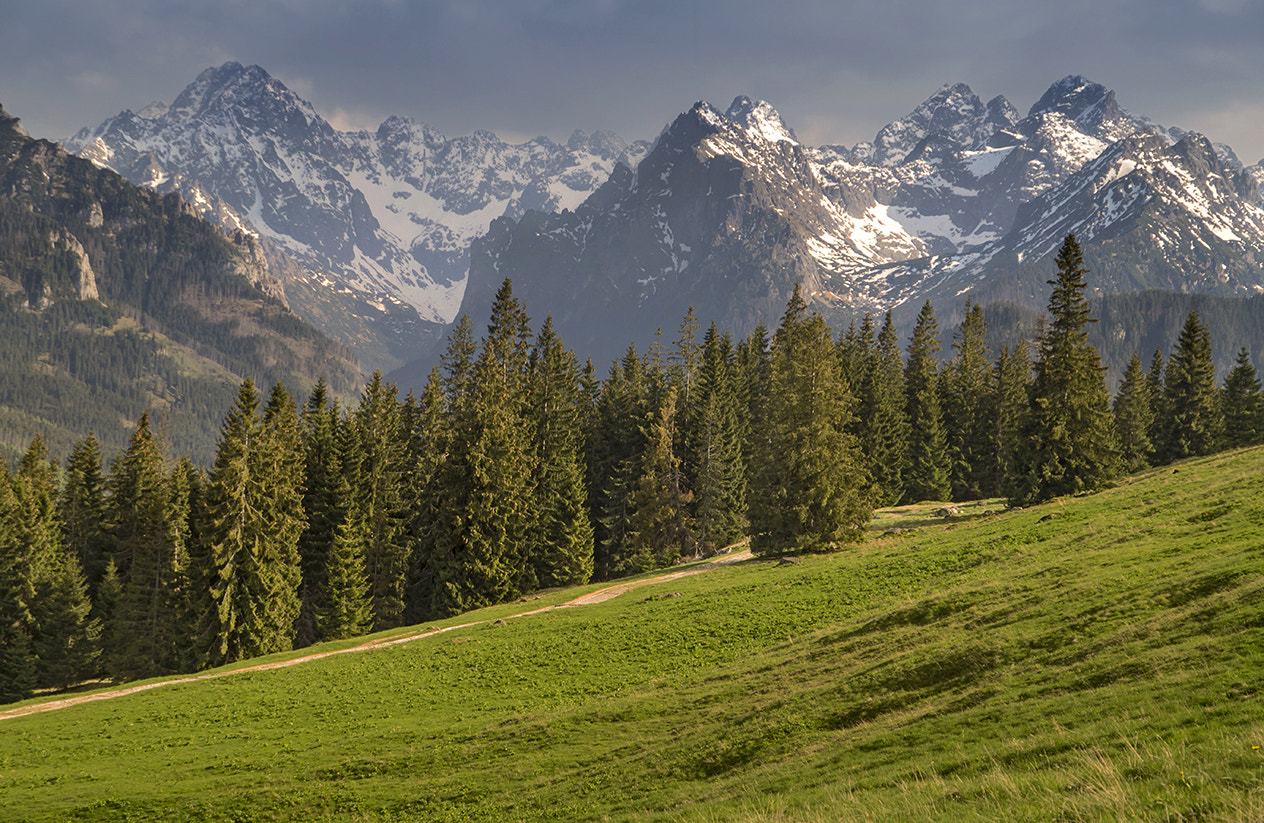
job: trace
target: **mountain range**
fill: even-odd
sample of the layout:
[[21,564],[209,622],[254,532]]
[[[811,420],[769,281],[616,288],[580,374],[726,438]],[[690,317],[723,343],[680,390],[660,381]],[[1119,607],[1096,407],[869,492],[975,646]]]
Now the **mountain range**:
[[122,449],[141,414],[149,413],[175,457],[187,455],[203,465],[212,460],[217,429],[245,376],[266,387],[280,381],[301,399],[320,376],[336,397],[351,397],[362,380],[352,353],[303,322],[284,303],[282,288],[257,241],[240,230],[230,234],[201,218],[177,193],[161,194],[133,184],[49,142],[32,138],[15,118],[0,108],[0,458],[19,456],[39,433],[54,456],[62,460],[76,443],[92,431],[108,456]]
[[669,334],[689,307],[742,335],[759,322],[773,329],[795,282],[801,283],[810,305],[836,324],[891,309],[906,326],[927,299],[951,322],[963,300],[1043,308],[1056,249],[1073,232],[1084,246],[1093,295],[1154,290],[1243,296],[1264,292],[1264,210],[1260,208],[1259,166],[1246,170],[1229,149],[1196,134],[1159,128],[1120,109],[1111,91],[1077,76],[1059,81],[1022,117],[1001,97],[985,104],[964,85],[946,86],[907,117],[884,128],[873,142],[850,148],[803,146],[769,105],[740,97],[724,112],[702,102],[672,122],[637,169],[623,168],[575,211],[497,220],[474,245],[463,312],[483,316],[494,285],[507,276],[528,306],[548,307],[563,338],[602,361],[616,358],[631,341],[649,341],[660,326]]
[[390,368],[415,356],[455,318],[465,287],[470,242],[497,217],[517,218],[529,210],[574,208],[606,180],[618,162],[634,165],[649,147],[644,143],[628,144],[610,132],[575,132],[565,145],[542,138],[511,146],[485,130],[452,139],[408,118],[390,117],[374,131],[338,132],[305,101],[259,67],[229,63],[204,71],[169,105],[153,102],[136,113],[126,111],[63,142],[69,150],[160,192],[177,191],[209,218],[256,235],[266,250],[281,250],[300,265],[284,274],[285,293],[296,311],[353,348],[366,366]]
[[688,308],[742,335],[759,323],[774,328],[795,281],[801,283],[811,305],[837,324],[890,308],[904,324],[930,299],[949,328],[963,300],[1043,308],[1053,252],[1069,232],[1083,244],[1094,296],[1148,290],[1246,297],[1264,292],[1264,164],[1245,167],[1231,148],[1127,112],[1110,89],[1073,75],[1053,84],[1024,114],[1002,96],[984,102],[965,84],[946,85],[912,111],[857,146],[806,146],[770,104],[740,96],[724,111],[702,102],[675,118],[652,143],[577,131],[564,146],[543,138],[512,146],[486,132],[450,139],[411,119],[390,117],[376,131],[338,132],[308,104],[261,68],[229,63],[202,73],[175,101],[121,114],[66,141],[67,148],[160,191],[178,191],[205,215],[256,237],[264,253],[285,252],[298,266],[275,266],[293,309],[357,351],[365,365],[391,367],[421,358],[400,372],[402,382],[418,382],[447,324],[463,311],[479,322],[506,276],[534,316],[550,313],[563,340],[600,365],[619,356],[631,342],[646,346],[659,328],[670,336]]

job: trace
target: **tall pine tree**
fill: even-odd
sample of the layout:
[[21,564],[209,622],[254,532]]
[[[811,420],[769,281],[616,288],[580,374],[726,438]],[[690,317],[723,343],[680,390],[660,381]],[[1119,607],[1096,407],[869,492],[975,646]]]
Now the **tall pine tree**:
[[376,370],[365,388],[360,402],[348,423],[355,428],[360,463],[353,467],[343,463],[344,471],[356,474],[356,482],[350,504],[364,528],[366,567],[373,601],[374,629],[378,630],[403,625],[406,602],[406,580],[410,551],[405,530],[407,514],[404,509],[403,479],[408,469],[407,433],[403,430],[397,388]]
[[63,542],[66,548],[78,556],[88,581],[90,591],[94,591],[96,585],[104,574],[112,552],[112,545],[106,532],[107,512],[106,499],[107,487],[102,465],[101,446],[91,433],[75,446],[67,463],[64,482],[58,503]]
[[295,647],[304,647],[320,639],[316,615],[322,605],[321,598],[325,585],[326,560],[338,528],[346,519],[347,500],[340,492],[345,479],[338,446],[339,436],[343,429],[336,404],[330,401],[323,377],[315,386],[303,411],[302,422],[304,473],[303,509],[306,516],[306,526],[298,544],[301,570],[300,599],[300,616],[296,626]]
[[996,492],[991,469],[995,446],[992,434],[995,426],[992,416],[995,410],[993,375],[987,341],[987,328],[982,307],[967,301],[965,317],[953,338],[954,353],[941,374],[944,420],[949,445],[951,494],[953,500],[970,500],[990,496]]
[[692,555],[696,550],[696,542],[689,520],[689,506],[693,494],[686,488],[680,460],[675,451],[677,416],[675,388],[670,388],[647,433],[647,450],[642,460],[642,472],[636,487],[631,521],[632,549],[615,571],[621,575],[633,574],[670,565],[682,555]]
[[1209,332],[1199,317],[1196,308],[1191,310],[1171,354],[1165,374],[1163,412],[1159,450],[1161,460],[1165,462],[1210,454],[1219,442],[1221,425],[1220,406]]
[[433,368],[422,393],[409,437],[409,459],[411,467],[412,486],[407,498],[411,513],[408,523],[409,541],[411,545],[408,578],[408,604],[405,615],[407,620],[414,623],[444,613],[435,605],[436,573],[445,567],[445,560],[451,560],[442,554],[444,530],[443,515],[448,495],[443,483],[451,445],[448,403],[439,369]]
[[634,346],[629,348],[620,364],[613,365],[603,387],[594,417],[595,423],[588,448],[590,503],[594,528],[595,555],[594,576],[600,580],[611,579],[633,551],[632,517],[635,509],[635,494],[645,448],[646,432],[642,422],[648,417],[649,393],[645,370]]
[[1261,395],[1261,385],[1246,348],[1242,347],[1237,356],[1234,367],[1227,376],[1221,391],[1221,412],[1223,420],[1222,443],[1225,448],[1236,448],[1259,444],[1264,438],[1264,399]]
[[[533,560],[527,556],[528,536],[534,523],[531,502],[532,462],[526,412],[526,377],[529,360],[529,332],[527,315],[506,279],[494,299],[490,324],[465,392],[452,397],[452,438],[464,447],[453,451],[444,466],[443,484],[448,493],[443,503],[435,549],[434,604],[439,613],[454,613],[499,602],[536,586]],[[466,372],[468,354],[451,351],[463,338],[453,335],[446,361]]]
[[125,451],[116,462],[111,478],[111,517],[116,545],[116,558],[122,585],[121,599],[117,607],[115,624],[107,634],[118,644],[106,650],[107,669],[114,675],[133,679],[177,672],[183,663],[180,618],[187,559],[181,526],[177,521],[178,509],[164,465],[166,459],[146,415],[142,415]]
[[699,371],[694,390],[688,441],[684,459],[686,484],[694,493],[693,520],[700,549],[708,555],[742,538],[746,532],[746,471],[742,451],[743,434],[737,390],[736,360],[729,336],[720,336],[713,322],[704,338]]
[[910,438],[904,496],[906,502],[947,499],[951,496],[948,445],[939,393],[937,355],[940,350],[938,327],[931,304],[928,300],[919,314],[909,345],[905,373],[906,409]]
[[322,640],[348,639],[367,633],[372,627],[372,604],[369,581],[365,566],[365,526],[349,506],[345,511],[344,520],[337,526],[333,543],[326,554],[326,567],[321,581],[323,590],[316,617],[319,634]]
[[873,512],[864,490],[868,485],[855,436],[849,430],[855,404],[842,379],[835,346],[824,320],[817,314],[809,315],[797,283],[772,345],[769,389],[750,507],[752,550],[759,554],[831,549],[841,542],[858,541]]
[[1057,256],[1058,277],[1049,284],[1054,286],[1049,303],[1050,324],[1042,336],[1031,394],[1031,411],[1027,428],[1028,454],[1016,502],[1036,502],[1062,495],[1097,489],[1118,472],[1118,452],[1099,352],[1088,342],[1086,327],[1092,320],[1084,293],[1086,270],[1079,245],[1072,234],[1067,236]]
[[27,575],[23,588],[31,649],[35,659],[35,682],[37,686],[62,689],[95,673],[98,650],[99,624],[89,616],[90,602],[78,554],[67,551],[62,545],[59,519],[56,505],[58,472],[55,464],[49,457],[42,436],[37,435],[23,457],[13,483],[18,511],[17,530],[25,560],[22,564]]
[[36,683],[35,655],[31,644],[29,615],[26,599],[25,550],[20,538],[22,513],[9,471],[4,461],[0,461],[0,704],[29,698]]
[[[299,609],[299,570],[297,542],[303,524],[289,519],[293,497],[302,493],[293,486],[301,477],[296,465],[290,478],[277,477],[280,467],[295,459],[266,453],[281,449],[284,442],[297,451],[297,434],[289,422],[293,412],[269,405],[267,425],[259,415],[260,395],[249,378],[240,387],[236,403],[223,422],[214,466],[207,483],[207,518],[204,535],[208,568],[201,576],[210,583],[202,613],[200,661],[205,665],[218,665],[291,648]],[[289,484],[289,488],[277,491],[280,484]]]
[[1149,437],[1154,417],[1151,405],[1151,390],[1138,353],[1134,352],[1124,375],[1113,403],[1113,410],[1116,434],[1119,443],[1122,466],[1125,471],[1134,472],[1148,467],[1152,444]]
[[[875,504],[885,506],[897,504],[904,497],[910,435],[906,406],[904,364],[891,313],[887,312],[881,329],[873,346],[865,358],[861,378],[858,385],[860,409],[858,430],[870,473]],[[866,327],[862,327],[861,345],[867,340]]]
[[573,353],[565,348],[554,330],[550,315],[537,336],[531,356],[528,400],[532,439],[533,491],[536,526],[529,534],[531,544],[529,552],[538,586],[543,588],[585,584],[592,577],[594,560],[593,528],[589,518],[585,480],[583,427],[581,413],[583,402],[576,359]]
[[994,367],[996,387],[992,417],[994,421],[994,458],[991,463],[992,482],[995,493],[1016,499],[1023,484],[1022,468],[1028,456],[1026,434],[1030,412],[1029,395],[1032,378],[1030,361],[1026,342],[1020,339],[1012,350],[1003,346]]

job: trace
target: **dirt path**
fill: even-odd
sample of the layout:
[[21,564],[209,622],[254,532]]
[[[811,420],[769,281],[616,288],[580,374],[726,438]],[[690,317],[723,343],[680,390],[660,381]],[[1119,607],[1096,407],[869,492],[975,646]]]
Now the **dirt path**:
[[[119,697],[166,686],[227,677],[239,674],[285,668],[337,655],[370,651],[423,639],[454,630],[472,627],[487,622],[480,620],[451,626],[413,631],[396,636],[375,639],[350,648],[316,653],[283,661],[260,664],[222,672],[193,675],[83,695],[0,711],[0,721],[37,713],[58,710],[81,704]],[[597,604],[614,598],[636,588],[667,582],[752,558],[748,548],[698,566],[649,578],[605,587],[562,604],[546,606],[507,616],[503,620],[521,618],[557,609]]]

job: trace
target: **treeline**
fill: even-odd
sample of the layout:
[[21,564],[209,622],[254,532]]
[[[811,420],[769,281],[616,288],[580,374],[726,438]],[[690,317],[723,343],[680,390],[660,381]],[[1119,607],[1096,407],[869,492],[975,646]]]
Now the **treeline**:
[[1086,341],[1089,316],[1080,248],[1070,236],[1059,254],[1047,325],[1033,352],[1023,343],[991,353],[982,309],[971,305],[941,365],[936,318],[928,302],[903,349],[889,316],[856,324],[836,338],[796,290],[772,339],[761,328],[736,343],[713,325],[703,333],[691,310],[672,343],[656,340],[645,354],[631,347],[600,381],[591,364],[581,367],[546,320],[536,333],[507,280],[496,297],[487,333],[477,342],[469,318],[461,318],[422,394],[400,399],[394,386],[375,374],[354,407],[339,408],[321,381],[300,407],[280,383],[264,399],[248,379],[221,427],[214,463],[206,472],[185,458],[172,462],[145,416],[107,472],[95,437],[82,440],[61,472],[37,436],[14,472],[0,471],[0,699],[20,699],[36,688],[60,688],[93,676],[128,679],[186,671],[463,612],[543,589],[632,574],[715,553],[748,535],[757,554],[828,550],[861,537],[877,504],[1003,496],[1018,505],[1095,488],[1126,470],[1264,440],[1260,385],[1245,351],[1223,385],[1216,384],[1207,329],[1193,311],[1167,360],[1157,353],[1146,370],[1137,354],[1111,402],[1097,350]]

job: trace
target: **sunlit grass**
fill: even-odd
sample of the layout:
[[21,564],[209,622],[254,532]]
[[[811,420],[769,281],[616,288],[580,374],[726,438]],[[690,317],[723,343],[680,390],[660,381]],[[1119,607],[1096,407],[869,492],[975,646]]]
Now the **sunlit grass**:
[[[0,820],[675,820],[698,821],[1103,820],[1264,821],[1264,493],[1264,451],[1252,450],[1148,472],[1105,492],[1011,513],[991,500],[947,518],[932,513],[941,503],[879,514],[868,542],[835,555],[807,556],[795,567],[756,560],[628,590],[607,602],[510,618],[521,611],[563,603],[598,587],[556,592],[445,622],[462,628],[369,652],[342,654],[278,670],[237,674],[0,722]],[[884,537],[889,521],[914,530]]]

